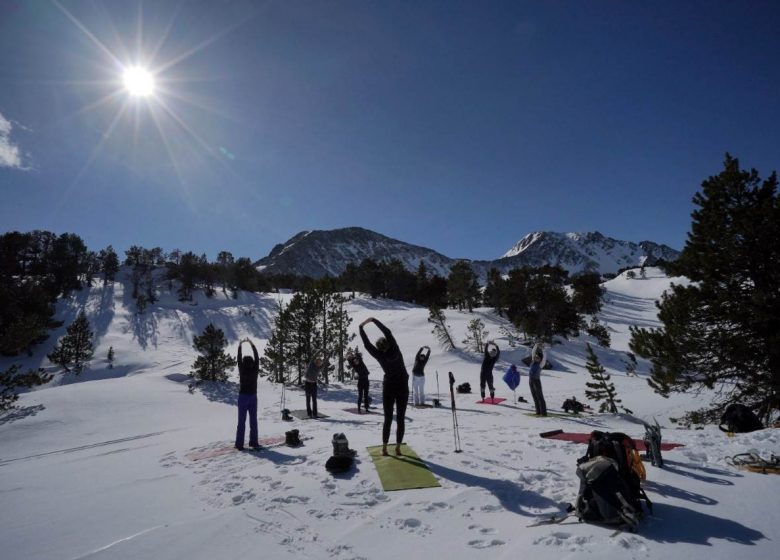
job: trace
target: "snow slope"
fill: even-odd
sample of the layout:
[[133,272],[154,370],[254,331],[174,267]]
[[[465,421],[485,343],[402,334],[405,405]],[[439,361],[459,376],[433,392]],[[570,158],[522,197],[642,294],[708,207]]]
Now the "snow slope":
[[[226,332],[233,353],[240,338],[267,339],[275,295],[243,295],[236,301],[218,297],[190,306],[167,294],[142,317],[135,314],[121,282],[110,289],[94,288],[61,303],[57,312],[67,322],[85,307],[98,334],[96,358],[82,378],[58,377],[50,386],[22,395],[17,412],[0,419],[0,549],[5,559],[128,559],[301,558],[366,559],[426,558],[443,553],[453,560],[532,557],[536,560],[571,558],[688,558],[693,559],[772,558],[773,541],[780,536],[775,516],[780,477],[741,472],[727,465],[723,458],[745,450],[780,454],[780,438],[774,429],[728,438],[713,426],[700,431],[677,429],[667,419],[700,405],[699,397],[686,395],[663,399],[651,393],[644,379],[648,365],[640,362],[640,377],[622,374],[628,324],[655,325],[654,302],[670,281],[651,268],[647,280],[619,277],[606,284],[609,299],[600,317],[609,323],[615,350],[596,349],[614,379],[623,403],[636,414],[565,418],[525,416],[528,405],[515,406],[500,377],[510,362],[519,362],[528,349],[511,349],[498,335],[501,321],[488,310],[477,310],[503,351],[495,371],[497,395],[509,398],[499,406],[479,405],[474,395],[456,395],[463,453],[453,453],[453,415],[449,408],[409,409],[406,440],[428,463],[442,487],[384,493],[365,447],[380,443],[381,415],[358,416],[342,410],[354,404],[354,384],[334,384],[320,391],[320,409],[329,419],[285,423],[280,420],[280,388],[263,380],[259,384],[260,436],[277,435],[295,426],[307,440],[301,448],[274,447],[257,454],[235,452],[193,462],[186,454],[229,444],[235,432],[235,381],[189,394],[184,379],[195,356],[190,340],[211,320]],[[560,428],[571,431],[622,430],[638,437],[644,432],[639,419],[656,417],[664,428],[664,440],[686,444],[682,449],[665,452],[666,469],[648,467],[647,491],[655,505],[654,515],[643,520],[638,534],[614,534],[614,530],[568,520],[559,525],[528,528],[539,516],[559,511],[576,496],[575,460],[586,450],[582,445],[538,438],[539,432]],[[427,368],[428,400],[436,394],[436,371],[444,394],[447,372],[477,388],[480,357],[461,351],[445,353],[437,348],[424,309],[404,303],[357,298],[348,305],[354,324],[374,315],[393,329],[409,363],[418,346],[428,343],[434,350]],[[584,396],[584,337],[555,346],[550,353],[556,369],[544,372],[543,382],[549,408],[557,409],[568,395]],[[354,470],[334,478],[324,470],[335,432],[344,432],[358,455]],[[459,341],[473,315],[448,310],[447,320]],[[379,399],[381,374],[369,356],[373,398]],[[302,391],[287,388],[287,407],[304,408]],[[52,339],[24,364],[36,367],[55,343]],[[108,371],[103,357],[113,345],[117,366]],[[530,400],[524,375],[518,392]]]

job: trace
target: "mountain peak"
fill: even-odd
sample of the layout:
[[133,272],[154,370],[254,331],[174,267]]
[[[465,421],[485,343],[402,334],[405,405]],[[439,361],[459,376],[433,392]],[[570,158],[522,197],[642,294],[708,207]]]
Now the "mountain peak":
[[501,257],[501,261],[510,261],[516,266],[526,265],[531,266],[540,266],[544,264],[558,265],[572,273],[589,272],[614,272],[626,266],[639,266],[656,262],[660,259],[665,260],[675,260],[680,253],[667,246],[645,241],[638,243],[618,240],[606,236],[599,231],[562,233],[546,231],[538,231],[526,235]]

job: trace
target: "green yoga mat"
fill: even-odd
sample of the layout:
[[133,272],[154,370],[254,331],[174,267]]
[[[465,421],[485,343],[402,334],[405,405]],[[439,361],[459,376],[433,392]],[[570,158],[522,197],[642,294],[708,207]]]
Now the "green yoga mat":
[[389,456],[381,455],[381,446],[367,447],[369,454],[373,461],[383,487],[385,491],[439,487],[440,485],[427,466],[408,445],[402,444],[402,456],[394,455],[395,445],[388,445]]

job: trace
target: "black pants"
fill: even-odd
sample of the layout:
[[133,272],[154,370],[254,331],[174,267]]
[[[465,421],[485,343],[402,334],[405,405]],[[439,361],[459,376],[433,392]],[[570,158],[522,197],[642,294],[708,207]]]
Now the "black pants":
[[383,401],[384,419],[382,439],[384,445],[388,444],[391,426],[394,406],[396,410],[396,421],[397,425],[396,438],[396,444],[402,443],[405,430],[405,412],[407,407],[409,394],[409,389],[407,384],[390,385],[387,384],[383,386]]
[[306,406],[307,412],[309,416],[317,416],[317,383],[305,382],[304,385],[305,389],[306,401]]
[[358,385],[358,390],[357,407],[359,411],[362,403],[365,403],[365,410],[368,411],[369,399],[369,386],[368,382],[362,383],[359,380]]
[[529,378],[529,386],[536,410],[536,414],[541,415],[547,415],[546,405],[542,390],[541,380],[538,378]]
[[485,396],[485,387],[487,383],[489,390],[492,398],[494,394],[493,373],[492,372],[481,372],[480,377],[480,389],[483,400]]

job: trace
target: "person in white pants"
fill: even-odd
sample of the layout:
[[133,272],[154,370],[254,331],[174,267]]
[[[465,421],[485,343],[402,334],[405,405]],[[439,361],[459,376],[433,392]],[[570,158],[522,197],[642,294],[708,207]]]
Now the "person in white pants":
[[423,346],[417,352],[412,370],[413,405],[418,406],[423,405],[425,401],[424,389],[425,379],[424,369],[430,355],[430,348],[427,346]]

